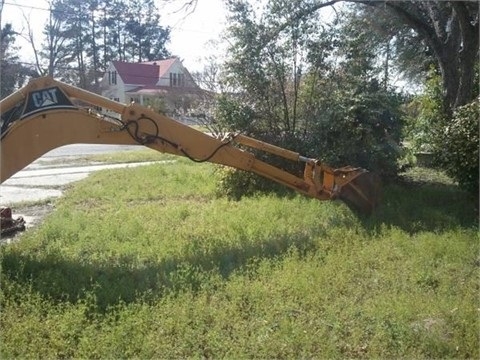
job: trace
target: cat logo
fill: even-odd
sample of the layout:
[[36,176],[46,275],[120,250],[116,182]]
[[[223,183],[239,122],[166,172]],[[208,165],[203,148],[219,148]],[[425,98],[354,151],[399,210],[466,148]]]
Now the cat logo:
[[44,89],[36,91],[31,91],[28,95],[27,101],[21,118],[27,117],[39,112],[52,109],[76,109],[65,93],[58,87],[51,87],[53,88]]

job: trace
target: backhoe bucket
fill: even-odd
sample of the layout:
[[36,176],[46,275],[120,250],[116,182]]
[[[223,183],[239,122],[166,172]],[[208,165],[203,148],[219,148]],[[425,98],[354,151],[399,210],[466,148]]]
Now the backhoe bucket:
[[339,198],[347,204],[352,209],[363,214],[370,215],[375,209],[380,201],[381,191],[381,182],[379,176],[373,173],[366,171],[362,172],[359,172],[353,179],[342,185],[339,195]]

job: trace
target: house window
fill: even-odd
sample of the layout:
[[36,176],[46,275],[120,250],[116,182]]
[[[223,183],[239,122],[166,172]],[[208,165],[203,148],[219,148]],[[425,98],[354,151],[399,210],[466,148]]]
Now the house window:
[[108,74],[108,80],[110,85],[115,84],[117,84],[117,72],[115,71],[109,71]]
[[170,86],[173,87],[184,87],[185,85],[185,75],[181,73],[170,73]]

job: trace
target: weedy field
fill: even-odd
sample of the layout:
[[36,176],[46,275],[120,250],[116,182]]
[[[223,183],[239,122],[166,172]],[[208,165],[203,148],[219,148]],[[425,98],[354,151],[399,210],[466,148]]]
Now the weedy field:
[[216,171],[214,165],[179,162],[96,173],[71,187],[55,204],[55,209],[39,227],[24,234],[19,242],[1,248],[1,358],[298,358],[479,358],[479,270],[480,266],[477,213],[471,199],[438,173],[420,169],[410,172],[403,182],[386,185],[382,206],[375,215],[367,219],[359,218],[340,202],[322,202],[293,194],[285,196],[263,195],[232,201],[217,195],[215,188]]

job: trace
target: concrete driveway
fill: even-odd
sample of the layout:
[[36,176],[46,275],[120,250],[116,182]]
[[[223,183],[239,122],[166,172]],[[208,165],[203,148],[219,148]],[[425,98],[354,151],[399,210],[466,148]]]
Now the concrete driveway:
[[4,205],[13,206],[18,203],[37,201],[60,196],[62,195],[61,187],[75,181],[80,180],[88,176],[92,172],[105,169],[140,166],[149,163],[109,164],[100,164],[84,166],[80,166],[76,165],[76,159],[88,155],[126,151],[142,148],[137,146],[98,145],[82,144],[65,146],[51,151],[40,158],[4,182],[0,187],[0,205]]
[[[0,206],[8,206],[12,208],[14,218],[21,216],[26,220],[27,229],[37,224],[53,209],[53,205],[48,200],[61,196],[64,186],[71,183],[85,178],[94,171],[109,169],[141,166],[151,164],[152,162],[131,163],[78,165],[78,158],[88,155],[136,150],[141,149],[141,146],[93,145],[80,144],[67,146],[53,150],[17,173],[0,185]],[[39,201],[40,204],[31,204]]]

